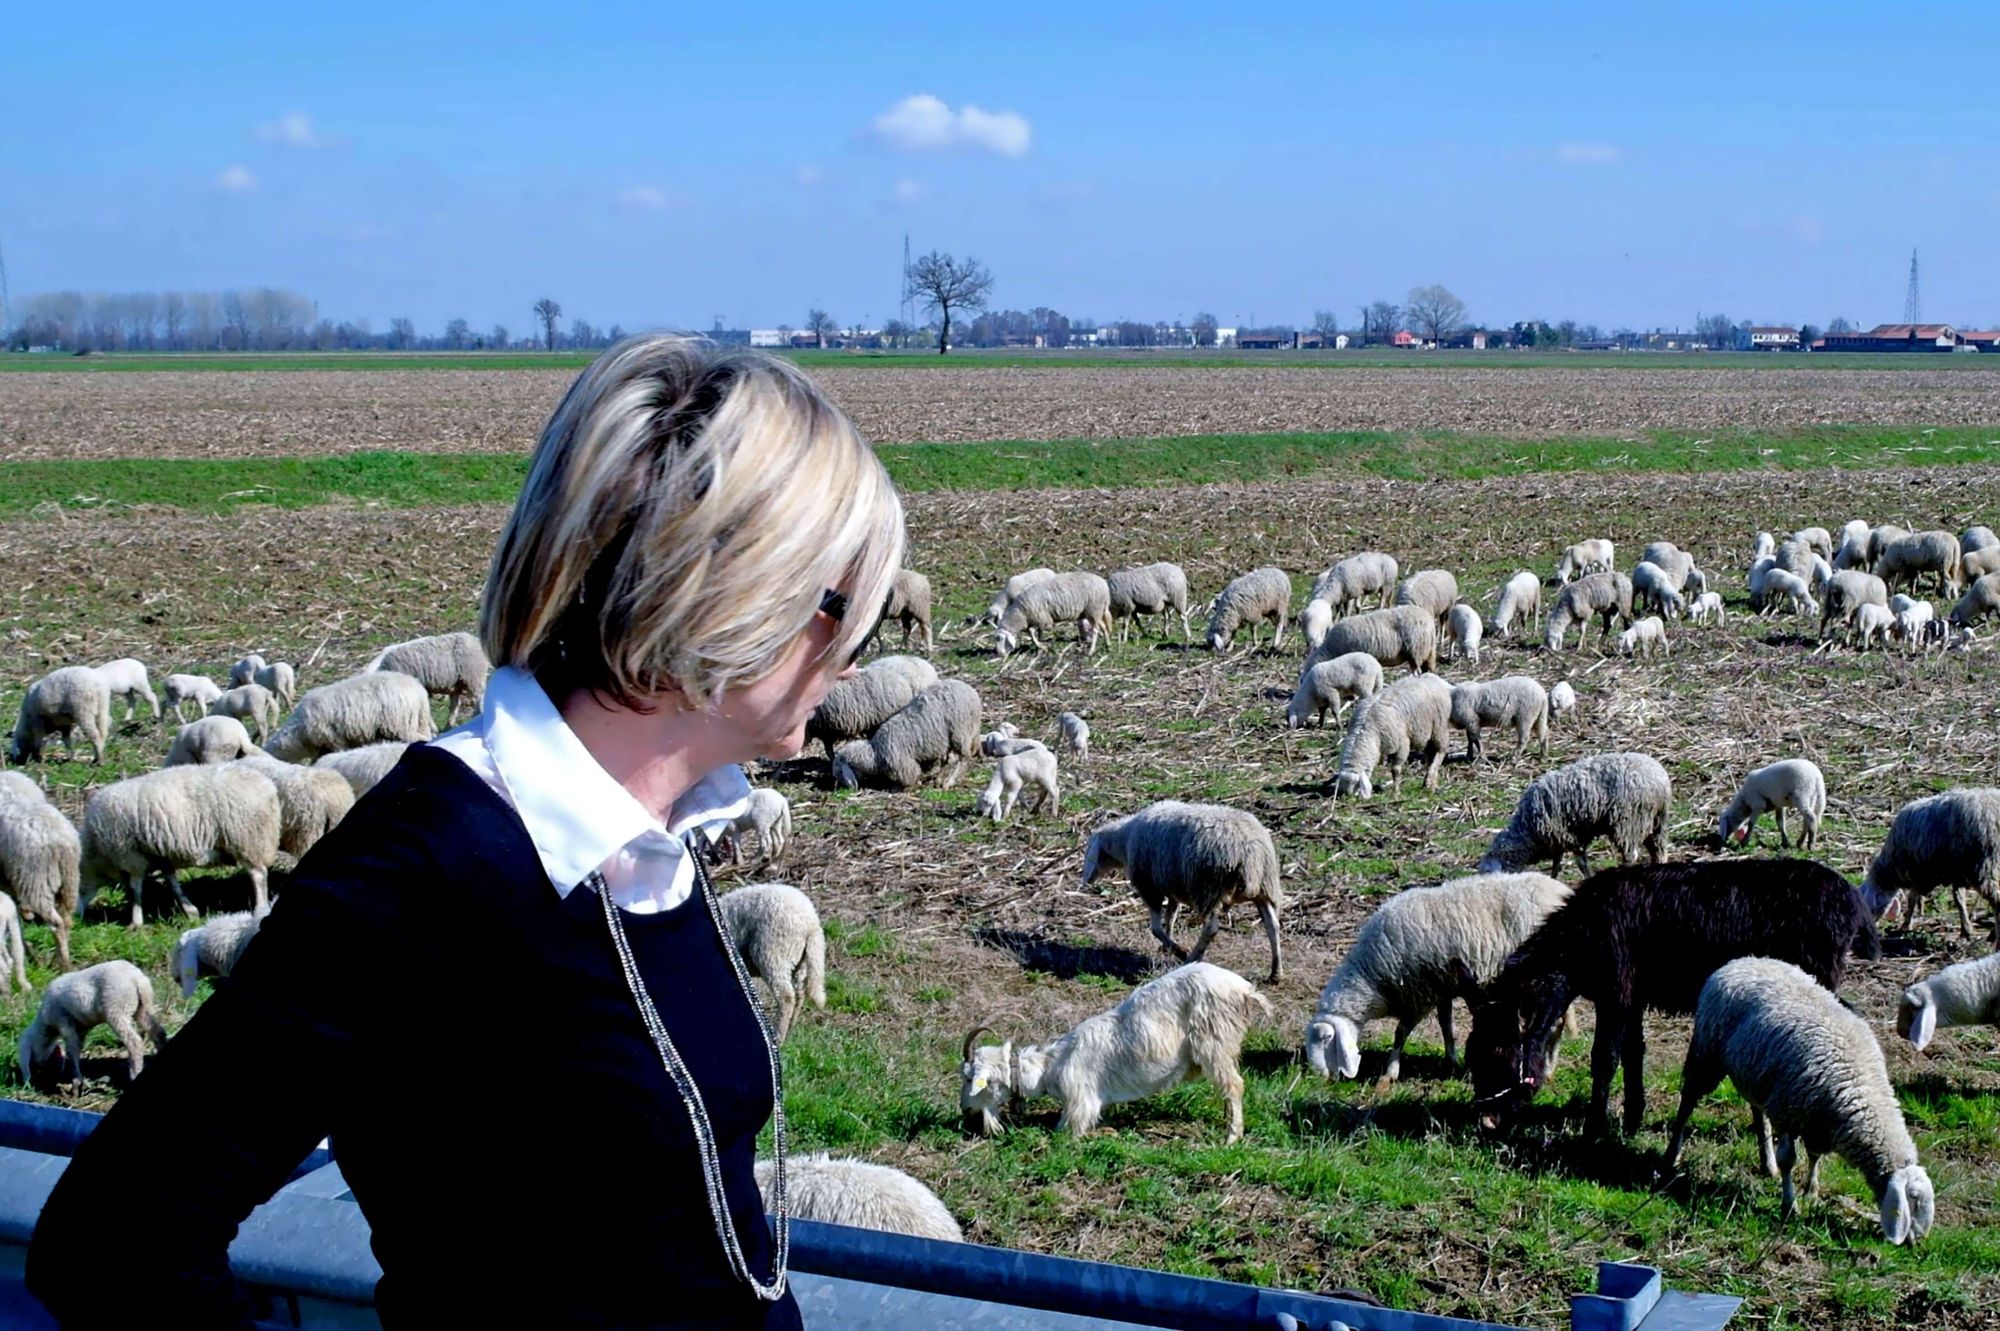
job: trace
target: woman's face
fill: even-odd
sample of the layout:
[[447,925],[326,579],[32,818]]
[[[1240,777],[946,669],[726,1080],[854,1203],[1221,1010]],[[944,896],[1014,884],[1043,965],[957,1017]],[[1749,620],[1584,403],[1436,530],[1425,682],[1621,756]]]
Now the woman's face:
[[776,670],[754,685],[727,694],[719,712],[742,732],[748,756],[781,761],[795,756],[804,748],[806,723],[836,681],[854,673],[856,666],[820,659],[840,631],[841,625],[825,613],[816,613]]

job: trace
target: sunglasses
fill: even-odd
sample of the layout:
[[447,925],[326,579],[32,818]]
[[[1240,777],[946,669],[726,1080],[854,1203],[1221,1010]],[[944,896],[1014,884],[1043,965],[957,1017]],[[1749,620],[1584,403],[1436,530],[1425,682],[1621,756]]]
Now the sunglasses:
[[[819,613],[824,614],[837,623],[844,623],[850,608],[850,598],[844,592],[826,589],[818,608]],[[847,662],[849,666],[855,665],[879,633],[883,618],[879,614],[868,632],[857,645]]]

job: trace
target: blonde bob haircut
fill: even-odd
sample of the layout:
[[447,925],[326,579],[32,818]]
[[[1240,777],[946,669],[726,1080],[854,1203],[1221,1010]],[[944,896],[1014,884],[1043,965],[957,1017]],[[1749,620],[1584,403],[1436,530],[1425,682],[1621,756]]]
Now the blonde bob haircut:
[[529,670],[557,703],[583,688],[626,708],[649,710],[670,690],[698,708],[770,674],[809,625],[828,589],[847,593],[850,609],[822,660],[846,659],[861,650],[888,597],[906,547],[902,507],[882,464],[843,413],[791,362],[757,352],[725,352],[699,339],[650,334],[625,340],[602,354],[573,384],[541,433],[523,489],[493,557],[481,610],[480,635],[491,661]]

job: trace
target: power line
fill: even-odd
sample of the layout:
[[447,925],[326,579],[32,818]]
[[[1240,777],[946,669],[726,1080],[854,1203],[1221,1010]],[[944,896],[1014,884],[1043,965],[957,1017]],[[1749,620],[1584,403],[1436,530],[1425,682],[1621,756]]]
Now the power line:
[[901,304],[900,318],[906,329],[914,325],[914,301],[915,295],[911,274],[912,267],[909,237],[906,231],[903,241]]
[[1922,324],[1922,308],[1917,251],[1913,248],[1911,257],[1904,313],[1904,322],[1913,325]]
[[11,316],[11,306],[4,260],[4,249],[0,249],[0,336],[4,336],[12,327]]

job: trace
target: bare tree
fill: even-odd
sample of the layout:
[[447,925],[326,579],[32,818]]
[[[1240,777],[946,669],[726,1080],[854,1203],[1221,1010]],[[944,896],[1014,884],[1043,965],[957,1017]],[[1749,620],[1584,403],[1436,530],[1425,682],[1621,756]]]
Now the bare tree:
[[1855,331],[1855,325],[1844,317],[1837,316],[1830,319],[1825,331],[1829,334],[1845,334]]
[[905,347],[913,329],[899,318],[892,318],[883,325],[882,334],[891,346],[899,348]]
[[166,292],[162,301],[162,316],[168,350],[181,350],[181,337],[188,320],[187,298],[180,292]]
[[414,346],[415,334],[413,321],[406,317],[399,317],[391,320],[390,333],[390,343],[395,349],[410,350]]
[[471,336],[468,321],[462,318],[456,318],[449,321],[446,326],[444,340],[450,350],[463,350],[470,344]]
[[511,340],[510,330],[506,326],[495,324],[489,335],[489,345],[495,350],[505,350],[510,346]]
[[1320,337],[1325,345],[1331,346],[1339,331],[1337,316],[1333,310],[1327,309],[1315,311],[1312,322],[1312,331]]
[[1464,303],[1444,286],[1435,284],[1427,287],[1413,288],[1407,296],[1406,311],[1416,329],[1423,333],[1427,341],[1440,344],[1449,339],[1465,321],[1466,311]]
[[562,308],[558,302],[546,296],[537,300],[533,307],[533,313],[543,326],[545,335],[545,348],[552,352],[555,348],[556,324],[562,313]]
[[809,309],[805,331],[814,336],[819,349],[825,349],[827,335],[838,335],[840,330],[837,322],[824,309]]
[[1365,342],[1375,343],[1388,342],[1401,328],[1403,313],[1401,308],[1393,303],[1379,300],[1370,304],[1364,312]]
[[1200,312],[1193,319],[1191,326],[1196,346],[1206,348],[1215,347],[1217,339],[1218,321],[1212,313]]
[[994,281],[991,273],[972,256],[957,261],[952,255],[933,250],[915,261],[910,270],[911,292],[939,315],[940,321],[938,350],[941,355],[949,350],[952,310],[984,309]]

